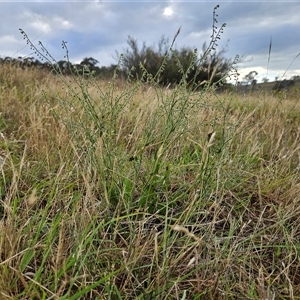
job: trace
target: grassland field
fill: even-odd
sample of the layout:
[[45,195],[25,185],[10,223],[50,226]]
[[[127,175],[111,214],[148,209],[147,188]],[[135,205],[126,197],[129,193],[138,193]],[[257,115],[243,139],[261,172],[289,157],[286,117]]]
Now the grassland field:
[[192,92],[179,86],[172,89],[165,89],[154,84],[113,80],[108,82],[91,78],[56,76],[37,69],[23,69],[7,65],[0,65],[0,299],[260,299],[300,299],[300,95],[297,90],[275,94],[262,90],[246,94],[227,93],[217,94],[210,88]]

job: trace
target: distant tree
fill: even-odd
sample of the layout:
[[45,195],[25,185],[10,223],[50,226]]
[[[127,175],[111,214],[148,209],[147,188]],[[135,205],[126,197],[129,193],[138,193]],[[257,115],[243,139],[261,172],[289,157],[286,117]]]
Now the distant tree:
[[[123,69],[127,74],[131,73],[134,78],[141,78],[143,74],[143,70],[140,68],[140,64],[142,64],[148,72],[154,75],[158,72],[160,66],[163,61],[165,56],[167,53],[169,46],[169,41],[163,35],[158,43],[158,50],[155,50],[154,46],[150,47],[150,46],[147,47],[145,41],[142,46],[140,50],[139,48],[138,41],[132,37],[128,35],[127,43],[129,47],[124,50],[122,62]],[[119,54],[117,51],[117,57]]]
[[89,58],[84,58],[80,64],[80,65],[84,66],[84,65],[88,67],[91,70],[95,69],[96,65],[100,62],[99,61],[91,57]]
[[256,83],[257,85],[257,80],[255,78],[258,74],[258,72],[257,71],[253,71],[249,72],[246,76],[245,74],[244,78],[248,85],[249,85],[250,82],[252,92],[254,89],[255,91]]
[[4,62],[9,63],[13,62],[15,60],[12,58],[7,56],[7,57],[4,58]]
[[262,79],[263,83],[267,83],[269,80],[269,79],[265,77],[263,78]]
[[[169,40],[162,36],[158,43],[158,47],[152,46],[147,46],[145,42],[143,43],[141,48],[139,48],[137,40],[129,36],[127,42],[129,47],[124,50],[123,57],[123,69],[125,73],[130,74],[134,78],[142,79],[146,76],[145,71],[153,77],[161,84],[166,85],[170,83],[179,83],[183,77],[184,72],[186,82],[195,82],[196,84],[200,84],[204,82],[211,84],[217,82],[226,75],[231,68],[232,61],[223,57],[226,50],[225,47],[218,51],[213,50],[208,51],[205,43],[203,44],[202,53],[199,58],[198,50],[188,47],[184,47],[170,51]],[[163,71],[158,74],[159,70]],[[190,71],[186,74],[187,69]]]
[[244,76],[245,81],[249,82],[247,83],[250,84],[248,83],[252,84],[253,80],[255,80],[255,78],[258,74],[258,72],[254,71],[249,72],[247,75]]
[[199,74],[197,80],[202,82],[206,80],[211,83],[217,82],[224,78],[227,73],[228,75],[228,73],[232,66],[232,60],[230,59],[225,58],[225,56],[226,48],[221,48],[218,52],[216,51],[209,52],[208,55],[205,55],[206,51],[206,43],[204,43],[202,49],[202,53],[201,55],[205,57],[205,58],[204,62],[199,64],[200,69],[202,70]]

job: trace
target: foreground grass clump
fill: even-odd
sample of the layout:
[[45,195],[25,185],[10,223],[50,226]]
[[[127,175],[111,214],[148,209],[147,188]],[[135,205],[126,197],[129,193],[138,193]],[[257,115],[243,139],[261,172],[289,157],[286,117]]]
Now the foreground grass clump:
[[112,82],[108,83],[92,79],[60,77],[45,74],[37,70],[26,70],[2,65],[0,72],[1,91],[0,100],[0,291],[1,299],[300,299],[299,251],[300,244],[299,114],[300,110],[298,101],[258,94],[241,97],[233,94],[217,95],[210,90],[193,93],[179,86],[172,90],[165,90],[153,84]]

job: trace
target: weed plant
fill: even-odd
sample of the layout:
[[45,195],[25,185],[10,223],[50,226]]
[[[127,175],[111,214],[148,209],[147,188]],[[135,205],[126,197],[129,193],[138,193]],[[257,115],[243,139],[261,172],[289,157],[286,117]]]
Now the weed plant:
[[[208,86],[193,92],[184,78],[189,70],[181,69],[183,81],[173,89],[162,88],[157,83],[158,76],[151,76],[141,64],[144,73],[141,80],[135,81],[129,76],[125,82],[118,78],[118,70],[122,63],[122,57],[110,83],[97,80],[87,68],[82,73],[74,69],[71,76],[65,76],[55,66],[51,75],[35,69],[23,69],[1,64],[0,126],[0,299],[300,299],[299,252],[300,181],[299,176],[299,103],[292,99],[278,99],[272,95],[254,94],[243,97],[236,94],[216,94],[213,87]],[[28,42],[40,56],[55,65],[55,60],[40,43],[41,49],[32,44],[26,34],[22,32]],[[63,42],[67,60],[69,50]],[[215,47],[216,38],[207,53]],[[175,55],[171,48],[168,55]],[[164,70],[164,62],[159,71]]]

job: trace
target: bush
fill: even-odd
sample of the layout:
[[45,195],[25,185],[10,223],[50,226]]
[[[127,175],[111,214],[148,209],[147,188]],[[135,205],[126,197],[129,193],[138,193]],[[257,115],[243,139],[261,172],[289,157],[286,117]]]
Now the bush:
[[204,42],[202,49],[202,53],[198,53],[198,49],[193,49],[189,47],[183,47],[179,49],[173,49],[174,42],[180,32],[180,27],[171,44],[171,46],[168,39],[162,36],[158,43],[157,49],[155,46],[147,46],[145,41],[140,49],[138,41],[129,35],[127,42],[129,47],[125,49],[122,58],[123,71],[129,76],[138,80],[149,81],[153,80],[158,83],[163,85],[176,84],[182,84],[191,86],[194,88],[199,88],[205,84],[212,85],[220,85],[225,82],[225,78],[232,68],[235,61],[225,58],[226,49],[222,48],[217,51],[217,43],[226,24],[223,24],[218,31],[215,25],[217,21],[215,11],[214,12],[213,34],[209,46]]

